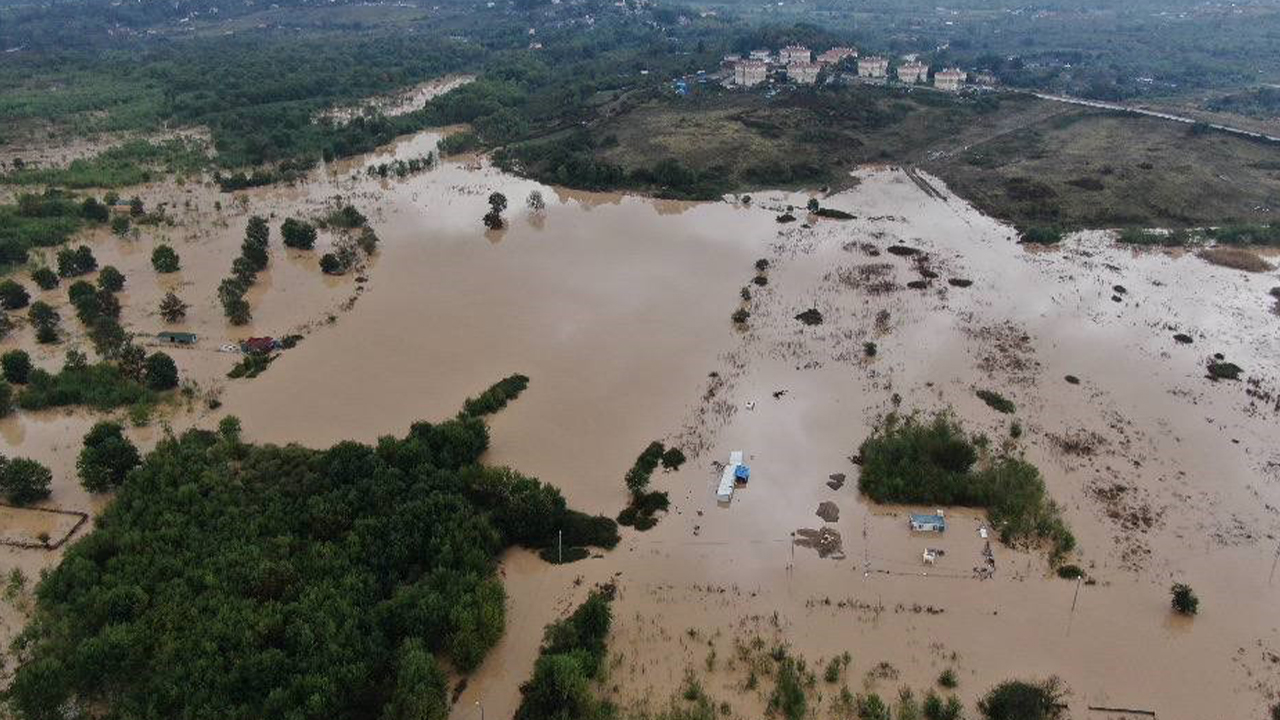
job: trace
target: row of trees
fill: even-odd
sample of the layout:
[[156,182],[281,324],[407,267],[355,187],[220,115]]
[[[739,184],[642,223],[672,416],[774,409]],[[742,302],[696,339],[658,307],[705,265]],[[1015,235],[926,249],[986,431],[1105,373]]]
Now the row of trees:
[[266,268],[269,262],[268,250],[270,230],[265,218],[256,215],[250,217],[247,223],[245,237],[241,247],[241,254],[233,260],[230,277],[224,279],[219,285],[218,296],[226,316],[233,325],[245,325],[253,318],[248,301],[244,297],[248,290],[256,281],[257,273]]

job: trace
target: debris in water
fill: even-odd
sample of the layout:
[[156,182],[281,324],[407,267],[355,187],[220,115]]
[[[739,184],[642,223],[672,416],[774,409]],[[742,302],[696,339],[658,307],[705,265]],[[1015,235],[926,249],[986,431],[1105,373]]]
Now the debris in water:
[[839,518],[839,508],[834,502],[828,501],[824,501],[819,504],[816,514],[826,522],[837,522]]
[[794,544],[803,547],[815,549],[821,558],[831,557],[842,560],[845,556],[842,550],[842,537],[838,531],[828,528],[823,528],[819,530],[804,528],[797,530],[794,534]]
[[973,280],[958,278],[948,278],[948,283],[952,286],[960,288],[967,288],[973,284]]
[[1064,378],[1067,383],[1074,385],[1080,384],[1080,379],[1073,375],[1066,375]]
[[1183,344],[1189,344],[1193,342],[1193,338],[1189,335],[1182,333],[1178,333],[1173,336],[1173,339],[1177,342]]
[[829,475],[829,481],[826,483],[829,488],[833,490],[837,490],[841,489],[846,479],[846,475],[842,473],[836,473]]
[[900,256],[909,256],[917,254],[921,251],[912,247],[901,245],[892,245],[887,248],[888,253]]
[[921,290],[926,289],[928,285],[927,281],[921,280],[916,280],[907,282],[907,287],[913,289]]

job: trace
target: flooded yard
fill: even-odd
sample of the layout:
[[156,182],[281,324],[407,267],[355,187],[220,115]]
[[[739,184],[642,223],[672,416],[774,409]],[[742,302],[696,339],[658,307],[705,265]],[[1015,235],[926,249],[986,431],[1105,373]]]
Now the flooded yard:
[[[518,371],[532,378],[528,391],[492,419],[490,463],[509,465],[560,487],[573,507],[614,516],[627,501],[623,476],[649,440],[680,446],[690,458],[681,470],[656,474],[653,487],[671,493],[672,511],[648,532],[625,531],[618,549],[571,565],[549,566],[523,550],[507,553],[502,568],[509,599],[507,633],[461,694],[453,717],[511,716],[546,624],[571,609],[596,582],[616,581],[614,662],[606,693],[622,705],[660,708],[691,668],[736,717],[759,717],[769,690],[744,690],[745,664],[732,662],[734,644],[757,635],[785,644],[812,665],[849,651],[848,685],[894,695],[901,684],[924,691],[945,668],[955,668],[966,702],[1008,677],[1060,676],[1070,688],[1073,717],[1088,717],[1089,704],[1147,709],[1162,718],[1253,717],[1280,688],[1270,657],[1280,649],[1269,570],[1275,552],[1280,458],[1275,448],[1280,342],[1268,292],[1280,279],[1210,265],[1194,255],[1118,248],[1104,233],[1078,234],[1052,250],[1018,246],[1015,231],[981,215],[932,178],[930,194],[897,168],[863,169],[856,186],[821,202],[857,216],[852,221],[805,217],[805,193],[759,193],[752,202],[684,203],[556,191],[462,158],[400,181],[369,178],[364,166],[429,153],[439,136],[428,132],[364,159],[323,168],[306,186],[257,189],[234,198],[202,185],[141,188],[148,205],[168,202],[175,224],[122,240],[105,232],[87,239],[101,265],[115,265],[126,274],[123,323],[142,337],[164,328],[154,308],[170,289],[194,306],[178,329],[198,333],[198,346],[168,350],[199,392],[130,434],[146,448],[165,432],[237,415],[251,441],[316,445],[402,432],[413,420],[445,418],[496,379]],[[947,508],[950,528],[940,537],[909,531],[905,514],[932,508],[872,507],[858,492],[857,448],[883,413],[952,409],[966,426],[1036,463],[1075,533],[1088,584],[1051,577],[1043,553],[1003,546],[991,535],[992,564],[985,562],[982,514]],[[0,420],[3,454],[36,458],[55,471],[52,507],[93,512],[98,504],[76,481],[74,456],[95,415],[48,411]],[[367,214],[383,243],[361,276],[327,277],[316,263],[333,238],[323,230],[315,251],[285,250],[276,231],[284,217],[318,215],[338,197]],[[271,217],[271,264],[248,296],[255,320],[244,328],[227,325],[215,296],[253,213]],[[225,378],[236,357],[217,348],[251,335],[304,336],[254,381]],[[718,464],[742,450],[752,478],[726,506],[715,499]],[[1168,589],[1175,580],[1193,585],[1204,609],[1192,622],[1171,615]],[[3,548],[0,571],[18,567],[33,579],[58,553]],[[56,369],[67,346],[39,347],[24,327],[0,345],[31,349],[38,365]],[[149,267],[152,247],[170,242],[183,258],[181,273],[159,276]],[[494,190],[510,198],[506,230],[486,231],[480,221]],[[1211,381],[1204,368],[1215,352],[1244,368],[1245,381]],[[839,553],[822,553],[794,542],[801,530],[839,533]],[[1017,405],[1013,415],[999,414],[974,395],[980,388],[998,392]],[[548,199],[546,211],[529,211],[524,199],[535,188]],[[830,523],[816,513],[824,502],[839,509]],[[65,287],[37,295],[65,305]],[[69,308],[63,324],[86,342]],[[792,205],[799,222],[775,222]],[[838,685],[822,685],[824,709]],[[820,323],[796,319],[812,308]],[[926,549],[945,551],[926,566]],[[6,615],[6,642],[17,625]]]

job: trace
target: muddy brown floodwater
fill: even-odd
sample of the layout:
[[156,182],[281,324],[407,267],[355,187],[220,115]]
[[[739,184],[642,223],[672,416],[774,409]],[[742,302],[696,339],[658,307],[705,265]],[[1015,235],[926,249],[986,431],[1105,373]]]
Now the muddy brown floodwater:
[[[660,707],[690,668],[735,717],[758,717],[771,684],[747,691],[732,642],[757,633],[785,643],[813,664],[849,651],[848,684],[893,695],[900,684],[926,690],[943,668],[955,667],[967,703],[1006,677],[1062,676],[1077,718],[1088,704],[1146,709],[1174,719],[1257,716],[1280,687],[1271,659],[1279,649],[1271,568],[1277,533],[1276,367],[1280,341],[1267,292],[1277,279],[1209,265],[1193,255],[1118,249],[1104,233],[1078,234],[1054,249],[1030,250],[931,178],[932,194],[892,167],[864,170],[856,187],[822,201],[859,217],[778,225],[774,216],[808,195],[760,192],[751,203],[679,203],[560,191],[504,174],[468,157],[402,181],[367,180],[363,166],[426,153],[439,136],[427,132],[367,157],[325,168],[303,187],[254,189],[235,200],[204,186],[161,185],[140,189],[148,203],[169,202],[176,225],[126,241],[103,234],[88,238],[101,264],[116,264],[128,277],[124,320],[140,335],[160,329],[153,306],[171,288],[194,306],[184,327],[202,335],[197,348],[171,350],[185,375],[224,404],[214,413],[198,401],[165,410],[151,426],[130,431],[145,447],[155,442],[162,421],[178,429],[235,413],[254,441],[322,446],[347,437],[367,441],[455,411],[466,396],[515,371],[533,378],[522,398],[494,417],[488,462],[510,465],[559,486],[577,508],[614,515],[625,502],[623,475],[648,441],[681,445],[691,459],[680,471],[656,475],[655,486],[672,494],[673,511],[648,533],[626,532],[617,550],[574,564],[550,567],[523,550],[508,552],[501,567],[510,598],[507,633],[461,694],[454,717],[511,716],[546,625],[570,610],[596,582],[618,582],[611,677],[603,692],[626,707]],[[1035,461],[1081,542],[1077,562],[1097,584],[1080,585],[1050,576],[1043,555],[992,544],[988,563],[982,515],[950,510],[946,536],[908,533],[904,508],[870,506],[857,492],[856,446],[896,400],[904,410],[952,407],[965,424]],[[328,278],[315,265],[330,236],[312,253],[283,250],[273,229],[271,268],[249,297],[256,320],[244,329],[225,325],[214,297],[252,213],[317,215],[337,195],[364,210],[384,242],[363,277]],[[56,472],[51,506],[93,511],[99,506],[74,480],[74,453],[94,417],[82,412],[19,413],[0,422],[3,453],[42,459]],[[215,348],[238,337],[298,332],[306,338],[252,382],[224,379],[235,357]],[[716,465],[743,450],[752,478],[726,506],[715,502]],[[1201,597],[1202,614],[1191,621],[1170,615],[1167,588],[1188,581]],[[184,265],[178,277],[157,276],[149,268],[150,249],[162,239],[175,244]],[[486,233],[479,221],[494,190],[511,198],[507,230]],[[21,567],[32,577],[58,553],[3,549],[0,568]],[[1216,351],[1242,367],[1248,382],[1209,381],[1204,363]],[[839,553],[793,543],[800,529],[838,532]],[[978,388],[998,391],[1018,405],[1015,415],[999,415],[973,395]],[[530,214],[523,201],[533,188],[547,196],[546,212]],[[36,351],[38,364],[55,368],[66,346]],[[829,501],[839,507],[838,521],[823,522],[814,509]],[[27,328],[0,345],[34,347]],[[759,258],[769,259],[765,285],[752,284]],[[822,314],[818,326],[794,319],[809,308]],[[6,604],[6,639],[21,620]],[[729,320],[739,306],[751,312],[743,328]]]

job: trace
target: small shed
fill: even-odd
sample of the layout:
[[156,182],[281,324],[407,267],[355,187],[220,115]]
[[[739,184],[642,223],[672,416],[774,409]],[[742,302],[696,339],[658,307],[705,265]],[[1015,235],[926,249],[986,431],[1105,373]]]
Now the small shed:
[[923,532],[945,532],[946,528],[946,521],[942,514],[909,514],[909,526],[912,531]]
[[750,467],[740,464],[735,467],[734,474],[735,482],[740,485],[744,485],[748,483],[750,475]]
[[198,341],[198,337],[195,333],[168,331],[161,331],[157,336],[160,341],[174,344],[187,345],[194,345]]

